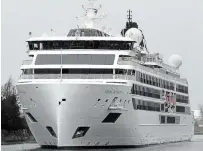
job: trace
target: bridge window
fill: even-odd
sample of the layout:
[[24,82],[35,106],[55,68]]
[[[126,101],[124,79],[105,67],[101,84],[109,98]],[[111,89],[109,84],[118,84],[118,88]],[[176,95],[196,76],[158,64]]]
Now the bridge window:
[[36,41],[28,42],[30,51],[31,50],[44,50],[69,49],[101,49],[118,50],[131,50],[133,47],[134,42],[128,41],[101,41],[97,40],[87,41],[78,40],[74,40],[72,41]]
[[28,43],[29,47],[29,50],[39,50],[40,48],[40,42],[30,42]]

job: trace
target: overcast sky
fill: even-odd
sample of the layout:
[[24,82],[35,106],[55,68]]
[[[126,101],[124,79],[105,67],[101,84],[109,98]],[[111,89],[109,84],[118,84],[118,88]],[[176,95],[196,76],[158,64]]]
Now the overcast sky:
[[[127,12],[128,9],[132,9],[133,13],[133,20],[138,22],[139,26],[144,32],[148,47],[150,52],[158,52],[164,55],[164,58],[167,63],[169,57],[173,54],[179,54],[183,59],[183,64],[180,69],[183,76],[188,78],[190,98],[193,110],[197,108],[199,104],[203,104],[203,65],[202,61],[203,53],[203,0],[99,0],[97,1],[103,5],[101,11],[107,13],[107,17],[103,20],[103,24],[112,29],[113,34],[118,34],[125,25]],[[76,27],[77,23],[76,16],[81,16],[83,12],[81,5],[83,4],[87,4],[87,0],[2,0],[2,53],[1,57],[2,63],[1,80],[4,84],[11,74],[15,81],[19,78],[22,60],[27,59],[26,48],[26,41],[28,37],[28,33],[31,31],[34,36],[41,36],[44,32],[48,32],[52,27],[58,35],[61,35],[68,32],[70,28]]]

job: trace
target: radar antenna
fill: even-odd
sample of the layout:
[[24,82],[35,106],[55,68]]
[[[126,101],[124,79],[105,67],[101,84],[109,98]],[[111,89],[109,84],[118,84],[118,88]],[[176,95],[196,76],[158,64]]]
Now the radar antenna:
[[132,22],[132,14],[131,16],[132,11],[130,9],[126,12],[128,13],[127,18],[129,23]]
[[88,0],[89,2],[88,6],[87,7],[86,9],[82,4],[82,7],[84,11],[84,15],[80,17],[75,17],[78,19],[84,20],[84,28],[99,28],[97,27],[98,25],[96,23],[97,20],[101,20],[102,19],[107,15],[105,14],[98,15],[98,11],[100,10],[102,6],[101,5],[97,6],[95,5],[95,1],[97,0]]

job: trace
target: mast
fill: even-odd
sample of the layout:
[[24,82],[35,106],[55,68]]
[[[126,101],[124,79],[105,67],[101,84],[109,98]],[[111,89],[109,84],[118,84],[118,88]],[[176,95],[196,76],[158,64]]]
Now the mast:
[[132,14],[131,16],[132,11],[130,9],[126,12],[128,13],[127,18],[129,23],[132,22]]

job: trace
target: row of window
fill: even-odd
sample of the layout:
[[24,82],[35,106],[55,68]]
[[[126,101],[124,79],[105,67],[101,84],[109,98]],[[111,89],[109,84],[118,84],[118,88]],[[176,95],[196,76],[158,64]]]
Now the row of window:
[[176,105],[176,112],[178,113],[191,114],[190,107],[188,107],[180,106]]
[[155,98],[160,99],[160,91],[155,89],[146,87],[133,84],[133,86],[131,90],[131,93],[134,94],[143,96]]
[[185,93],[188,94],[188,87],[180,85],[177,84],[176,89],[177,92]]
[[176,102],[185,103],[189,103],[189,99],[188,96],[185,96],[179,95],[177,93],[176,98]]
[[[150,101],[145,101],[133,98],[132,99],[133,106],[135,110],[144,110],[151,111],[164,112],[168,112],[168,108],[162,103],[158,103]],[[174,106],[176,110],[176,113],[178,113],[191,114],[190,107],[181,106],[175,105],[177,106]]]
[[149,75],[139,72],[138,71],[139,75],[139,79],[138,77],[139,82],[140,82],[151,85],[167,89],[172,90],[174,90],[174,83],[164,80],[158,78],[153,76]]
[[[83,69],[85,68],[81,69],[64,69],[64,67],[62,70],[62,74],[113,74],[113,69]],[[24,69],[23,72],[25,74],[33,74],[33,70],[34,72],[34,74],[61,74],[61,69],[33,69],[35,70],[31,69]]]
[[157,103],[149,101],[144,101],[133,98],[132,97],[132,101],[134,109],[139,110],[145,110],[152,111],[156,111],[160,112],[160,103]]
[[109,54],[104,54],[106,55],[100,54],[62,54],[64,55],[56,54],[38,54],[35,63],[37,65],[42,65],[54,64],[56,65],[61,64],[65,64],[69,65],[72,64],[79,65],[77,64],[96,65],[113,65],[114,61],[115,55]]
[[134,42],[122,41],[95,41],[97,40],[87,41],[78,40],[76,41],[34,41],[28,42],[29,48],[31,50],[45,50],[62,49],[100,49],[117,50],[132,50]]
[[160,124],[180,124],[180,116],[164,116],[160,115]]

